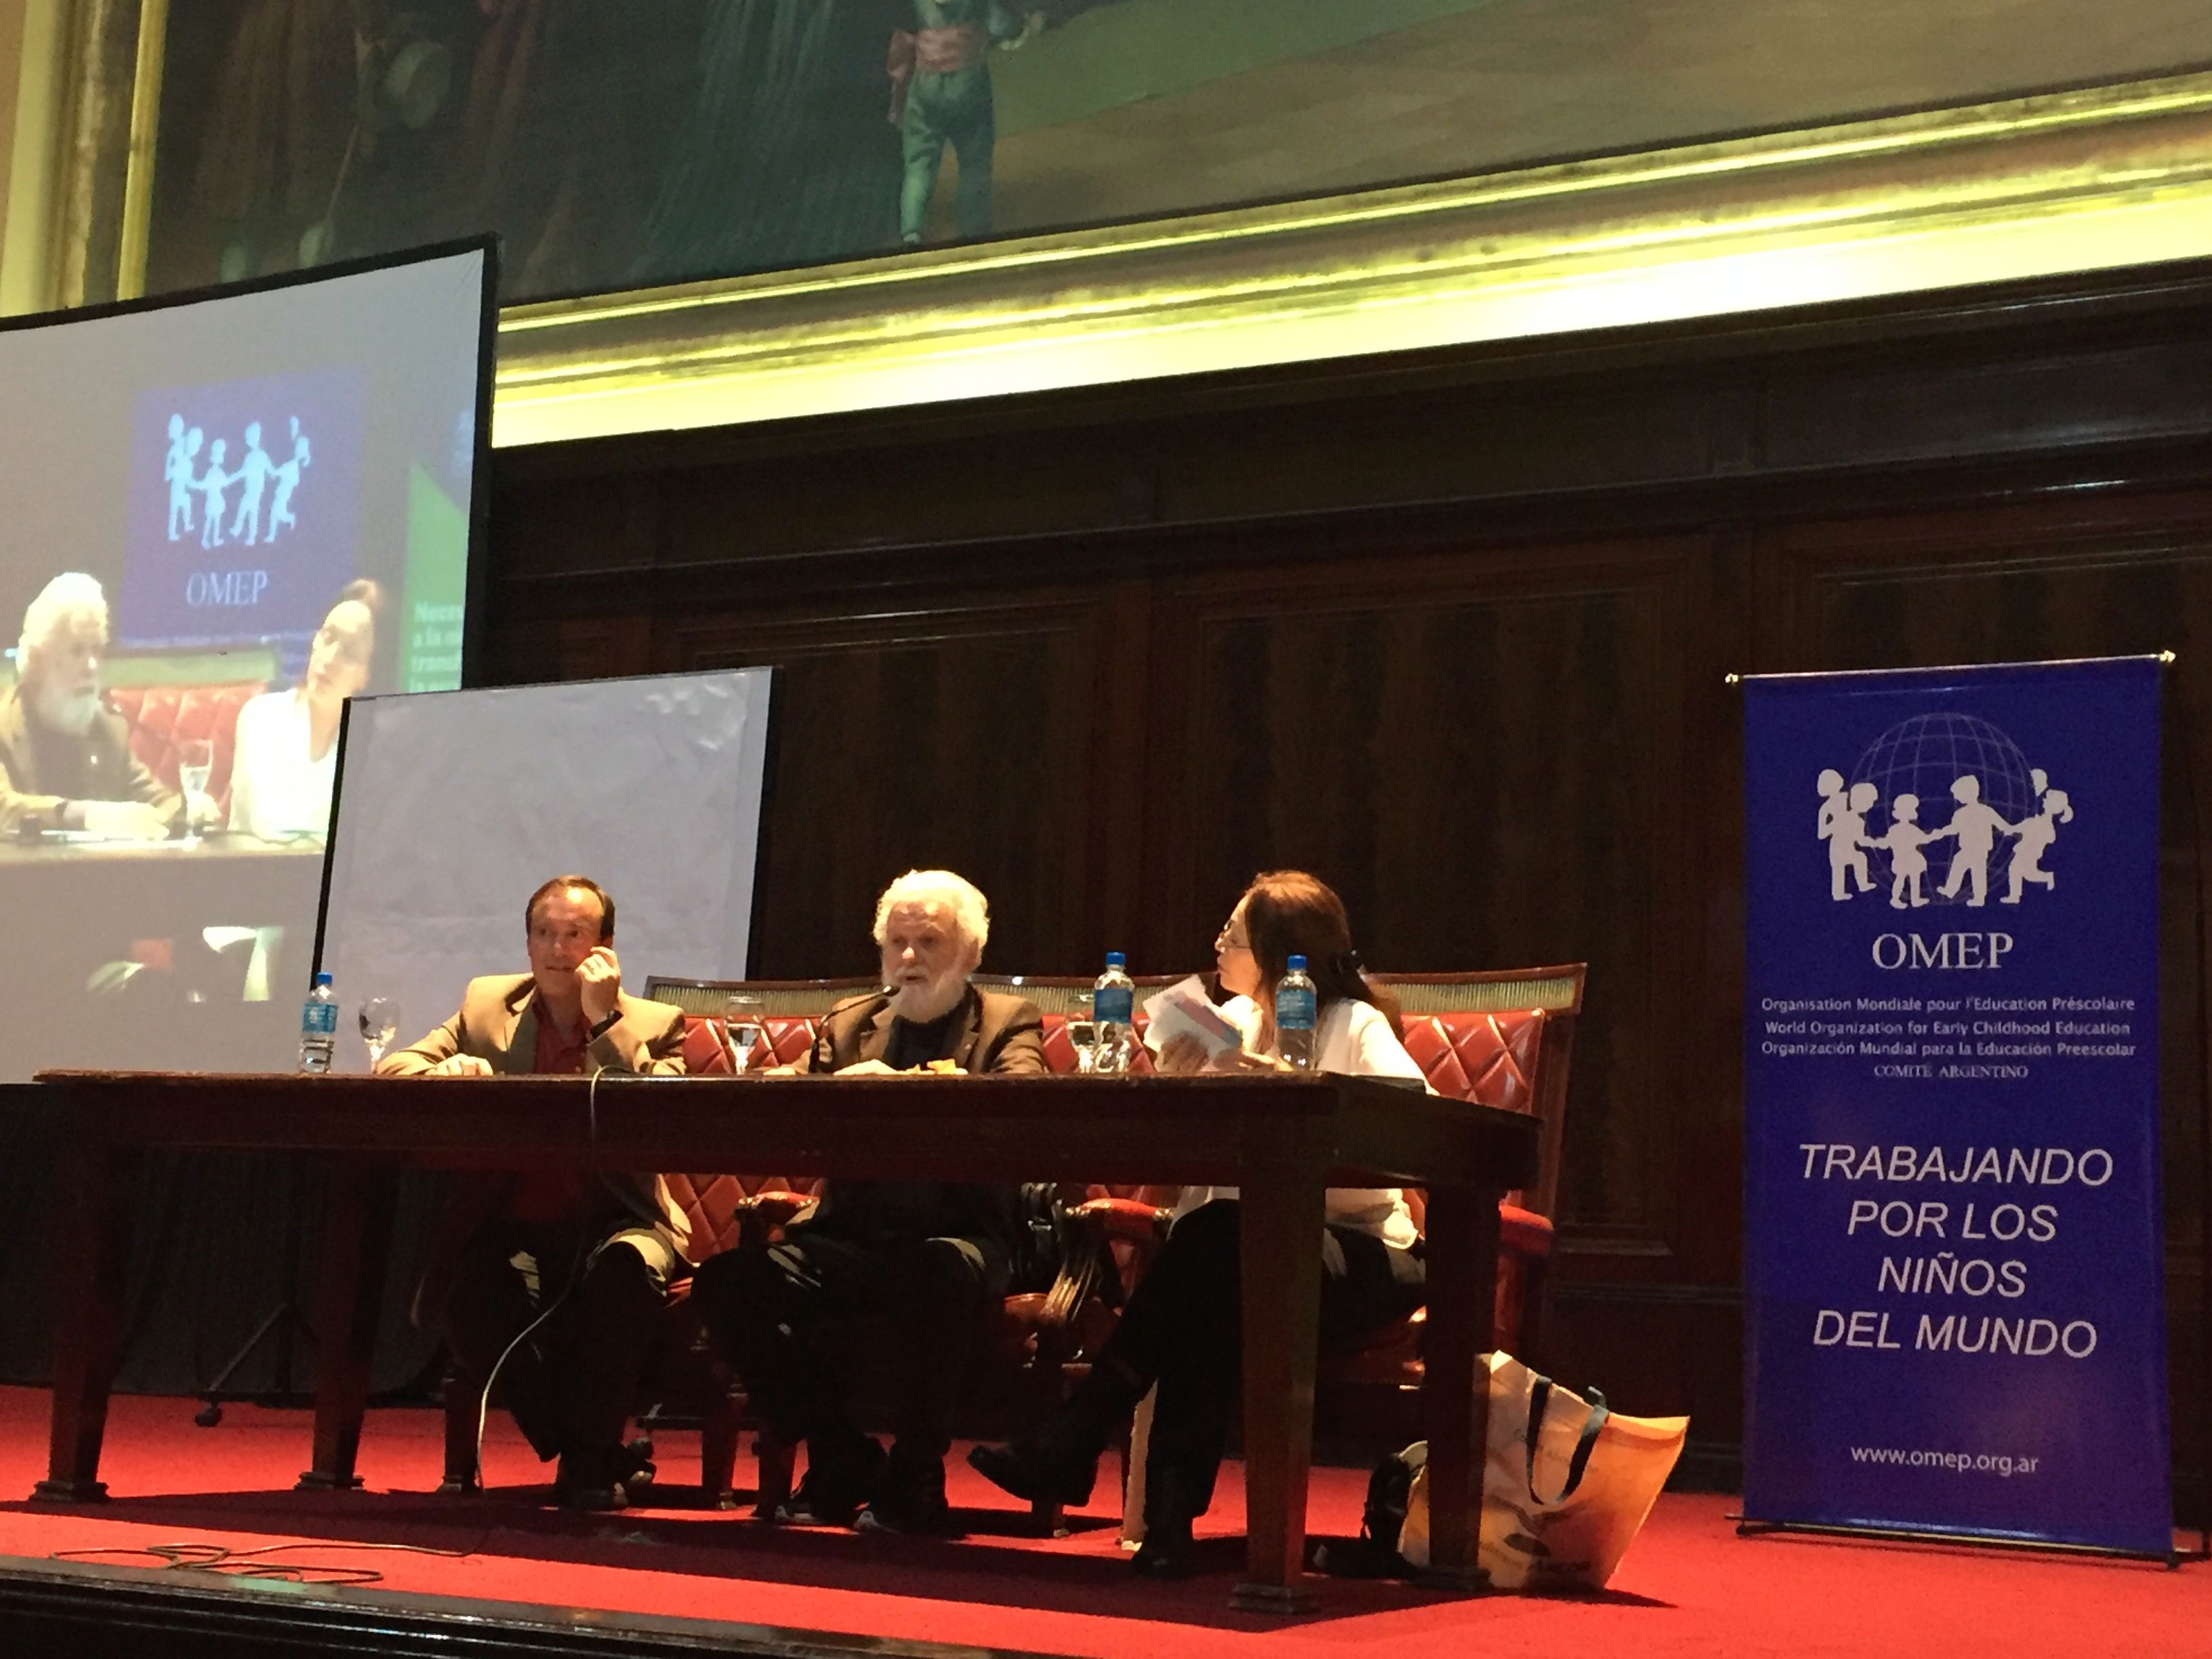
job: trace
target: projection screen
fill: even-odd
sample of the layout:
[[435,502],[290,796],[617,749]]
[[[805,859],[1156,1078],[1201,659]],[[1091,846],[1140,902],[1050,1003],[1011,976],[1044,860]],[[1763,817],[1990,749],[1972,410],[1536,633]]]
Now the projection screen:
[[0,898],[12,923],[0,973],[10,1034],[0,1046],[0,1082],[57,1065],[259,1070],[289,1066],[308,973],[343,698],[356,693],[447,690],[463,684],[479,465],[488,434],[492,249],[485,240],[307,276],[0,325]]
[[532,891],[550,877],[577,872],[596,879],[617,901],[616,949],[626,991],[641,995],[648,975],[717,979],[746,978],[768,761],[772,670],[755,670],[361,699],[349,711],[320,960],[340,1000],[337,1070],[365,1072],[368,1054],[356,1030],[359,1005],[372,996],[398,1002],[398,1043],[416,1040],[456,1010],[471,976],[526,972],[525,907]]

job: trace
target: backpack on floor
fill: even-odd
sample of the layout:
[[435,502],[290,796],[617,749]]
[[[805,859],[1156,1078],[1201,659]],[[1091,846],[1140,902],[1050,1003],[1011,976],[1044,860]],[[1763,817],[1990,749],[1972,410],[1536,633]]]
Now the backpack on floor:
[[1371,1474],[1363,1511],[1361,1533],[1356,1540],[1332,1540],[1320,1547],[1315,1563],[1320,1571],[1341,1577],[1405,1577],[1413,1570],[1398,1552],[1417,1474],[1426,1466],[1427,1442],[1419,1441],[1380,1460]]

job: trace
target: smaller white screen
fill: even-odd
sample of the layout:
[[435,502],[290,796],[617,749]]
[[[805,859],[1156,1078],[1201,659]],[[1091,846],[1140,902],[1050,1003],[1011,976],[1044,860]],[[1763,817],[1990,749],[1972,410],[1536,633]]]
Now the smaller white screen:
[[771,671],[757,669],[710,674],[362,699],[352,705],[339,787],[322,961],[339,999],[339,1070],[367,1070],[355,1013],[373,995],[399,1002],[398,1044],[413,1041],[453,1013],[470,978],[526,969],[524,905],[540,884],[556,874],[582,873],[599,882],[617,900],[616,948],[628,993],[641,995],[648,975],[732,979],[746,976],[767,750]]

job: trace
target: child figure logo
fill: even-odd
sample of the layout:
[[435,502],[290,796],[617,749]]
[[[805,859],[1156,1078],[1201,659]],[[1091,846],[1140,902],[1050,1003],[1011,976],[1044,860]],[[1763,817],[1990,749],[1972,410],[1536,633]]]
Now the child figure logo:
[[[198,545],[210,549],[237,542],[249,547],[276,543],[281,528],[298,528],[292,502],[312,454],[298,415],[289,417],[291,454],[280,464],[262,445],[263,428],[259,421],[246,422],[242,436],[242,454],[235,469],[226,471],[223,465],[229,446],[223,437],[209,441],[202,427],[188,424],[182,413],[172,413],[167,423],[168,443],[162,465],[168,501],[167,539],[175,544],[195,532],[193,496],[197,492],[202,501],[198,532]],[[224,524],[231,486],[245,486],[227,532]],[[264,525],[262,505],[271,481],[276,488]],[[208,458],[204,471],[196,470],[195,463],[204,446]]]
[[[1913,717],[1888,730],[1860,757],[1849,781],[1834,768],[1819,773],[1816,838],[1827,842],[1832,900],[1841,902],[1876,890],[1875,869],[1887,878],[1889,904],[1898,909],[1962,902],[1970,908],[1986,905],[1995,868],[2002,868],[2002,903],[2019,904],[2027,885],[2055,889],[2056,877],[2041,861],[2075,814],[2065,791],[2051,787],[2044,769],[2029,766],[2018,744],[2002,730],[1974,716],[1944,712]],[[1925,885],[1933,843],[1951,842],[1946,874],[1931,896]],[[1934,803],[1951,802],[1948,821],[1933,826]]]

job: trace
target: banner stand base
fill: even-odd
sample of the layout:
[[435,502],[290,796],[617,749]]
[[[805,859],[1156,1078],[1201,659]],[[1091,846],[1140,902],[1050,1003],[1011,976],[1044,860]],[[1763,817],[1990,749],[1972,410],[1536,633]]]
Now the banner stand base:
[[2206,1553],[2172,1550],[2153,1552],[2063,1542],[2003,1538],[1962,1532],[1829,1523],[1753,1520],[1734,1515],[1739,1538],[1783,1533],[1838,1537],[1888,1542],[1922,1543],[2160,1563],[2174,1571],[2186,1563],[2207,1560]]

